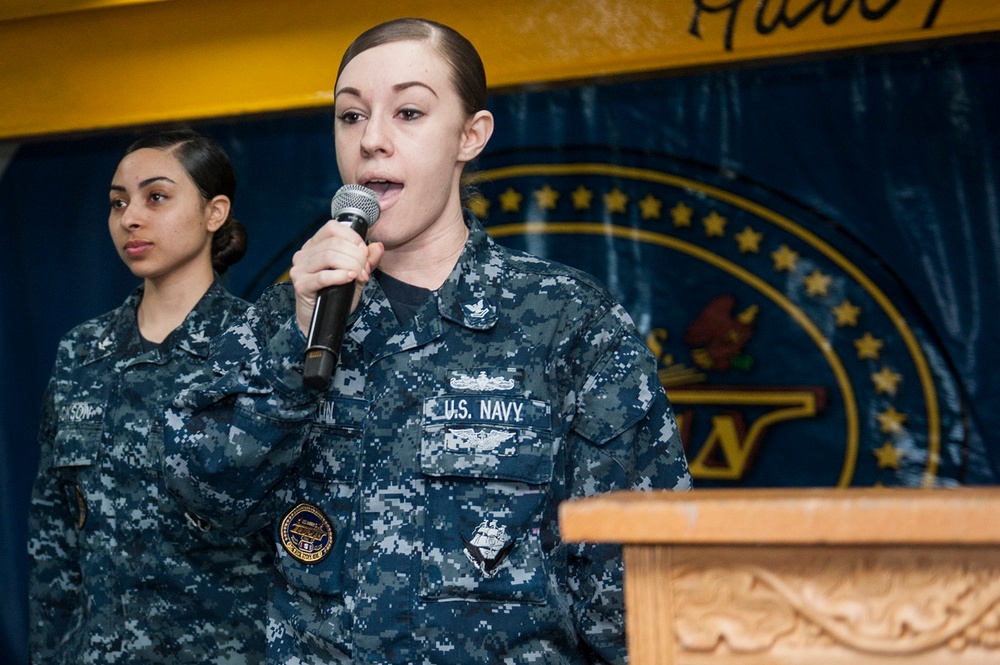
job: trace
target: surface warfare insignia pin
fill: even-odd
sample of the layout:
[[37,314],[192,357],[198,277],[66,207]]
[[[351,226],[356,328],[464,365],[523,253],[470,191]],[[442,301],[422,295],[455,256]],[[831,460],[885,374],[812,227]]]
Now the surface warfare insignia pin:
[[491,577],[496,574],[499,564],[504,560],[511,550],[515,542],[506,532],[506,526],[498,525],[496,520],[486,520],[477,526],[471,539],[467,539],[462,534],[466,557],[487,577]]
[[503,391],[510,390],[517,384],[511,379],[500,376],[494,377],[487,376],[486,371],[482,371],[475,377],[462,373],[456,373],[450,380],[450,386],[455,389],[466,390]]
[[298,561],[311,564],[321,562],[332,550],[336,534],[331,522],[319,508],[309,503],[299,503],[283,518],[280,528],[280,539],[287,552]]

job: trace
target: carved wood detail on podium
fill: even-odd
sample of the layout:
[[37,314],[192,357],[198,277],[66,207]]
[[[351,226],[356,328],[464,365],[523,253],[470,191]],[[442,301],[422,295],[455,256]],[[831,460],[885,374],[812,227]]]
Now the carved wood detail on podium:
[[792,548],[740,549],[738,558],[717,548],[679,547],[672,550],[671,592],[675,610],[673,627],[678,652],[729,654],[760,654],[799,651],[854,653],[862,661],[861,655],[908,656],[939,654],[941,663],[951,662],[964,653],[980,652],[984,658],[992,650],[993,662],[1000,663],[1000,554],[993,548],[958,549],[838,548],[834,552]]
[[797,489],[777,490],[713,490],[684,493],[624,492],[566,502],[560,508],[560,529],[567,542],[609,542],[623,544],[627,633],[630,665],[1000,665],[1000,490],[991,487],[954,490]]

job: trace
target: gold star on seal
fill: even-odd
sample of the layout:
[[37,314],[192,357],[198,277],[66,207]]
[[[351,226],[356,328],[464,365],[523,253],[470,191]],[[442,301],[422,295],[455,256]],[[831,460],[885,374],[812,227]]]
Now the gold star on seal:
[[812,273],[803,279],[806,287],[807,294],[811,296],[826,296],[832,281],[832,277],[823,273],[819,269],[815,269]]
[[719,214],[718,212],[713,210],[711,213],[702,220],[706,232],[706,236],[711,237],[720,237],[724,236],[724,229],[727,222],[727,219]]
[[571,194],[574,210],[585,210],[590,209],[593,192],[581,185]]
[[880,413],[876,416],[879,422],[881,433],[898,433],[903,431],[903,424],[906,420],[907,416],[897,411],[893,406],[889,406],[886,411]]
[[661,217],[662,201],[656,198],[650,193],[643,199],[639,203],[642,219],[658,219]]
[[787,247],[787,245],[782,244],[778,249],[770,254],[774,263],[774,269],[776,272],[793,271],[799,258],[799,254]]
[[859,359],[878,359],[881,350],[885,342],[874,337],[870,332],[866,332],[864,336],[854,341],[857,351]]
[[515,191],[512,187],[507,187],[509,188],[499,195],[501,206],[503,212],[518,212],[520,209],[521,203],[523,199],[523,195]]
[[884,394],[895,395],[902,379],[901,375],[893,371],[887,367],[883,367],[880,372],[871,374],[871,378],[878,394]]
[[763,237],[762,233],[754,231],[749,225],[744,230],[734,236],[737,241],[740,253],[748,253],[746,252],[758,253],[760,243]]
[[544,210],[548,209],[549,210],[555,209],[557,201],[559,197],[559,192],[550,187],[547,183],[543,188],[535,191],[533,193],[536,202],[540,209]]
[[843,302],[832,310],[835,315],[836,326],[857,326],[859,315],[861,311],[861,307],[853,305],[850,301],[845,299]]
[[604,195],[603,199],[607,210],[612,213],[625,213],[629,197],[616,187],[609,193]]
[[468,203],[469,208],[474,215],[481,220],[486,218],[488,215],[489,209],[491,202],[487,199],[477,192],[470,199]]
[[881,448],[873,449],[873,453],[877,459],[877,464],[879,469],[890,469],[899,470],[900,457],[899,452],[890,441],[886,441]]
[[693,209],[682,202],[678,202],[670,211],[673,222],[676,227],[690,227],[693,213]]

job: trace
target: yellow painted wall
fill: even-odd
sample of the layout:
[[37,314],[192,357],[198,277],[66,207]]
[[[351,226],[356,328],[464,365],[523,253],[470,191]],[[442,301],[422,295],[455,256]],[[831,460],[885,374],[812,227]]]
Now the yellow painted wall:
[[363,29],[389,18],[416,14],[448,23],[470,38],[481,51],[493,89],[789,56],[829,50],[967,35],[990,39],[1000,28],[999,0],[665,0],[630,2],[619,0],[510,0],[483,2],[385,0],[378,3],[347,3],[328,0],[7,0],[0,9],[0,139],[81,131],[182,120],[323,107],[331,103],[334,73],[344,47]]

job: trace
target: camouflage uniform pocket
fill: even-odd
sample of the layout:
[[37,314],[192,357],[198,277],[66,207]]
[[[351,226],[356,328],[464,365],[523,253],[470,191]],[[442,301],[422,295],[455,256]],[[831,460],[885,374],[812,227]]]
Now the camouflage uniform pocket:
[[325,500],[315,503],[301,501],[293,505],[275,525],[276,561],[279,572],[290,586],[313,594],[342,597],[345,586],[346,557],[349,545],[350,515],[336,509],[338,503],[350,505],[350,499],[340,500],[334,495]]
[[327,596],[342,596],[344,589],[347,558],[352,550],[350,532],[355,486],[358,469],[364,409],[364,402],[357,400],[337,400],[329,403],[326,408],[341,415],[343,424],[336,425],[317,422],[311,426],[299,463],[297,476],[290,479],[277,492],[279,502],[284,506],[281,516],[275,527],[275,535],[278,569],[292,587]]
[[[548,490],[553,468],[553,448],[549,431],[479,422],[441,424],[426,416],[436,408],[430,399],[425,407],[425,423],[420,459],[427,495],[427,517],[425,523],[425,546],[421,574],[421,595],[427,599],[453,599],[540,603],[545,601],[547,574],[538,530],[549,497]],[[539,422],[547,422],[547,404],[525,401],[522,413],[535,411]]]
[[100,425],[82,425],[76,424],[72,426],[62,426],[56,434],[53,445],[53,467],[57,469],[75,469],[81,467],[89,467],[96,464],[103,430]]
[[58,427],[53,442],[53,467],[60,468],[84,467],[96,464],[103,434],[104,403],[70,402],[59,407]]
[[92,505],[97,505],[97,493],[101,491],[98,460],[103,432],[103,407],[91,409],[75,403],[68,408],[71,418],[62,418],[53,441],[53,470],[62,477],[62,483],[67,499],[67,504],[74,513],[70,516],[78,529],[83,530],[87,523],[88,515]]

